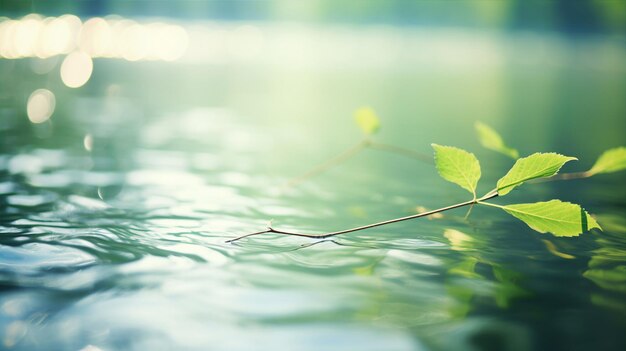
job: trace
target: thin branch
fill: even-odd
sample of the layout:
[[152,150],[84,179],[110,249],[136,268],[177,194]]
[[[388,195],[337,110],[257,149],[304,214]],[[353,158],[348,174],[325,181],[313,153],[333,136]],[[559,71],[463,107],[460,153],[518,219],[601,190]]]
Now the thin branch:
[[429,155],[405,148],[378,142],[366,138],[358,143],[332,158],[318,165],[306,172],[298,176],[291,179],[281,187],[281,190],[295,186],[311,178],[324,172],[342,162],[354,156],[365,148],[369,148],[398,154],[407,157],[415,159],[428,164],[433,164],[432,157]]
[[366,146],[371,148],[394,153],[409,157],[420,161],[429,164],[433,164],[432,156],[425,154],[409,149],[392,145],[377,142],[369,140]]
[[545,179],[545,181],[562,180],[580,179],[587,178],[593,176],[593,173],[592,173],[588,171],[583,171],[585,172],[579,172],[565,173],[557,174],[551,177]]
[[318,234],[312,234],[280,230],[270,227],[266,230],[243,235],[226,241],[228,244],[248,237],[269,233],[273,233],[294,236],[318,239],[323,239],[335,236],[352,232],[359,231],[381,226],[404,221],[419,218],[446,211],[482,202],[498,196],[497,192],[491,191],[484,196],[478,199],[474,199],[445,207],[408,216],[393,219],[366,225],[338,231]]
[[354,156],[364,148],[368,142],[366,138],[355,145],[347,149],[341,153],[330,159],[318,165],[306,172],[300,175],[289,180],[281,189],[282,190],[289,188],[301,183],[306,180],[324,172],[334,166]]
[[485,202],[480,202],[480,204],[488,206],[497,208],[504,209],[504,206],[499,205],[491,203]]
[[550,177],[544,178],[535,179],[528,182],[528,183],[532,184],[549,182],[554,181],[566,180],[579,179],[588,178],[594,175],[594,174],[588,171],[583,172],[561,173],[555,175]]

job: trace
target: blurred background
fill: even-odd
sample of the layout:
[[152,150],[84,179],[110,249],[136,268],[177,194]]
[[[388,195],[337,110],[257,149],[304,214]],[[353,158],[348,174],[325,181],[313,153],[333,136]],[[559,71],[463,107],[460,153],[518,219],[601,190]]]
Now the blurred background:
[[358,142],[363,137],[352,117],[356,108],[372,106],[382,122],[375,140],[431,156],[430,142],[461,147],[476,153],[484,170],[479,192],[488,191],[513,161],[481,148],[473,130],[476,120],[492,125],[522,156],[538,151],[554,151],[580,158],[564,167],[564,171],[586,171],[603,150],[626,144],[626,2],[622,0],[415,0],[136,1],[98,0],[70,1],[0,0],[0,349],[35,350],[84,350],[207,349],[364,350],[624,350],[626,321],[624,248],[626,192],[624,173],[530,187],[511,195],[511,201],[537,201],[556,198],[579,203],[593,213],[605,230],[573,238],[556,238],[538,233],[492,209],[476,209],[468,219],[459,211],[431,221],[407,222],[343,236],[336,242],[317,242],[273,236],[258,236],[237,246],[223,243],[230,237],[263,229],[271,218],[280,228],[313,231],[334,230],[402,216],[462,201],[467,194],[438,178],[431,164],[371,149],[284,193],[274,191],[286,181]]
[[[600,0],[562,1],[347,1],[339,3],[332,1],[18,1],[2,0],[0,23],[0,114],[5,148],[22,143],[66,143],[80,135],[98,137],[106,126],[127,134],[130,127],[159,117],[168,112],[188,110],[192,107],[225,108],[242,120],[250,119],[277,134],[296,136],[287,142],[299,152],[321,140],[335,150],[344,138],[352,138],[351,113],[360,105],[371,105],[378,111],[389,138],[413,147],[425,148],[431,141],[448,142],[458,139],[476,119],[491,123],[518,147],[532,151],[546,148],[560,152],[596,154],[607,147],[624,143],[626,65],[625,52],[626,6],[623,1]],[[268,161],[282,163],[283,155]]]

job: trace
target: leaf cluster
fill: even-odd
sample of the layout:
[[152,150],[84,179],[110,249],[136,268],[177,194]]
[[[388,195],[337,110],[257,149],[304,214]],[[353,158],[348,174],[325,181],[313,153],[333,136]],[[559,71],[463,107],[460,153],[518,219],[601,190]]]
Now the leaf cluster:
[[477,200],[476,191],[481,174],[480,163],[474,154],[455,147],[432,144],[435,154],[435,163],[440,176],[446,180],[458,185],[472,194],[476,203],[499,208],[524,222],[531,228],[542,233],[551,233],[556,236],[576,236],[593,228],[601,229],[597,222],[579,205],[555,200],[544,202],[504,205],[504,206],[488,203],[483,200],[495,192],[499,196],[507,195],[515,188],[530,180],[551,177],[557,174],[564,164],[577,158],[551,153],[536,153],[526,157],[518,159],[511,169],[501,178],[497,181],[496,188]]
[[[442,178],[458,185],[472,194],[471,200],[416,214],[338,231],[318,234],[313,234],[280,230],[269,226],[264,230],[239,236],[226,242],[233,242],[246,238],[267,233],[322,239],[348,233],[432,215],[466,206],[483,205],[498,208],[527,224],[533,230],[561,237],[577,236],[594,228],[601,230],[600,224],[579,205],[555,199],[541,202],[501,205],[495,204],[487,201],[499,196],[505,196],[525,183],[538,180],[561,180],[590,177],[595,175],[620,171],[626,169],[626,147],[618,147],[605,151],[589,170],[583,172],[558,174],[563,165],[578,158],[552,153],[535,153],[519,159],[519,151],[507,145],[497,131],[484,123],[476,122],[475,127],[479,141],[486,148],[500,153],[516,160],[510,170],[496,182],[495,188],[478,198],[477,187],[482,174],[480,163],[474,154],[456,147],[432,144],[436,169]],[[372,137],[380,130],[381,123],[374,110],[369,107],[363,107],[355,111],[354,117],[357,125],[364,134],[364,140],[328,161],[289,181],[285,186],[291,186],[310,178],[348,159],[367,147],[408,156],[424,162],[424,155],[414,151],[391,145],[375,142]]]
[[[588,170],[577,174],[576,178],[586,178],[600,174],[612,173],[626,169],[626,147],[617,147],[604,151],[598,158],[592,167]],[[500,135],[496,130],[485,124],[479,121],[475,123],[475,128],[479,141],[483,147],[502,154],[517,160],[519,156],[518,150],[507,146]],[[568,177],[563,177],[563,179],[568,179]]]

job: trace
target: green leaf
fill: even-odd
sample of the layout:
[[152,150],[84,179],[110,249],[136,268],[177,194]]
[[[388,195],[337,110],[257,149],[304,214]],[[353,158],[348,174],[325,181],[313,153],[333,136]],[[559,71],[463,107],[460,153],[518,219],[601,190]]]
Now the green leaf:
[[366,135],[372,135],[377,132],[380,128],[380,122],[375,112],[372,108],[368,107],[363,107],[356,110],[354,116],[355,120],[357,124]]
[[495,151],[515,159],[519,157],[518,151],[505,145],[503,140],[501,136],[493,129],[489,126],[481,122],[477,121],[475,124],[475,128],[480,142],[482,146],[493,151]]
[[573,160],[577,160],[577,158],[564,156],[556,153],[536,153],[524,158],[518,159],[508,173],[497,182],[497,191],[499,195],[507,195],[512,189],[526,181],[539,178],[549,177],[555,175],[566,162]]
[[597,174],[614,172],[626,169],[626,147],[617,147],[606,151],[601,155],[593,166],[588,172],[593,175]]
[[464,150],[454,147],[432,144],[435,154],[435,161],[436,167],[439,173],[444,179],[454,183],[469,191],[475,196],[477,183],[481,176],[481,171],[479,162],[475,155]]
[[561,237],[566,237],[577,236],[593,228],[601,229],[597,222],[583,209],[578,205],[557,200],[550,200],[552,201],[501,206],[501,208],[510,214],[526,223],[532,229],[542,233],[548,232]]

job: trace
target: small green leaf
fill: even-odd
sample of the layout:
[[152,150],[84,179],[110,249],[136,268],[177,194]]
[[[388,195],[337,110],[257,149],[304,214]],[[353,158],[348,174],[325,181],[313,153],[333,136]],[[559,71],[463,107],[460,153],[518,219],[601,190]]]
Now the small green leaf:
[[555,175],[566,162],[573,160],[577,160],[577,158],[564,156],[556,153],[536,153],[524,158],[518,159],[508,173],[497,182],[497,191],[499,195],[507,195],[512,189],[526,181],[539,178],[549,177]]
[[518,204],[502,206],[501,208],[510,214],[526,223],[531,228],[541,233],[549,232],[557,236],[566,237],[577,236],[593,228],[601,229],[597,222],[583,209],[578,205],[557,200],[550,200],[552,201],[523,204]]
[[454,147],[432,144],[435,154],[435,161],[436,167],[439,173],[444,179],[454,183],[469,191],[475,196],[477,183],[481,176],[481,171],[479,162],[475,155],[464,150]]
[[617,147],[606,151],[601,155],[593,166],[588,172],[593,175],[597,174],[614,172],[626,169],[626,147]]
[[515,159],[519,158],[519,154],[516,149],[506,146],[502,138],[494,129],[487,125],[481,122],[477,121],[475,124],[475,128],[480,142],[482,146],[493,151],[495,151]]
[[356,110],[354,116],[355,120],[357,124],[366,135],[372,135],[377,132],[380,128],[380,122],[375,112],[372,108],[368,107],[363,107]]

